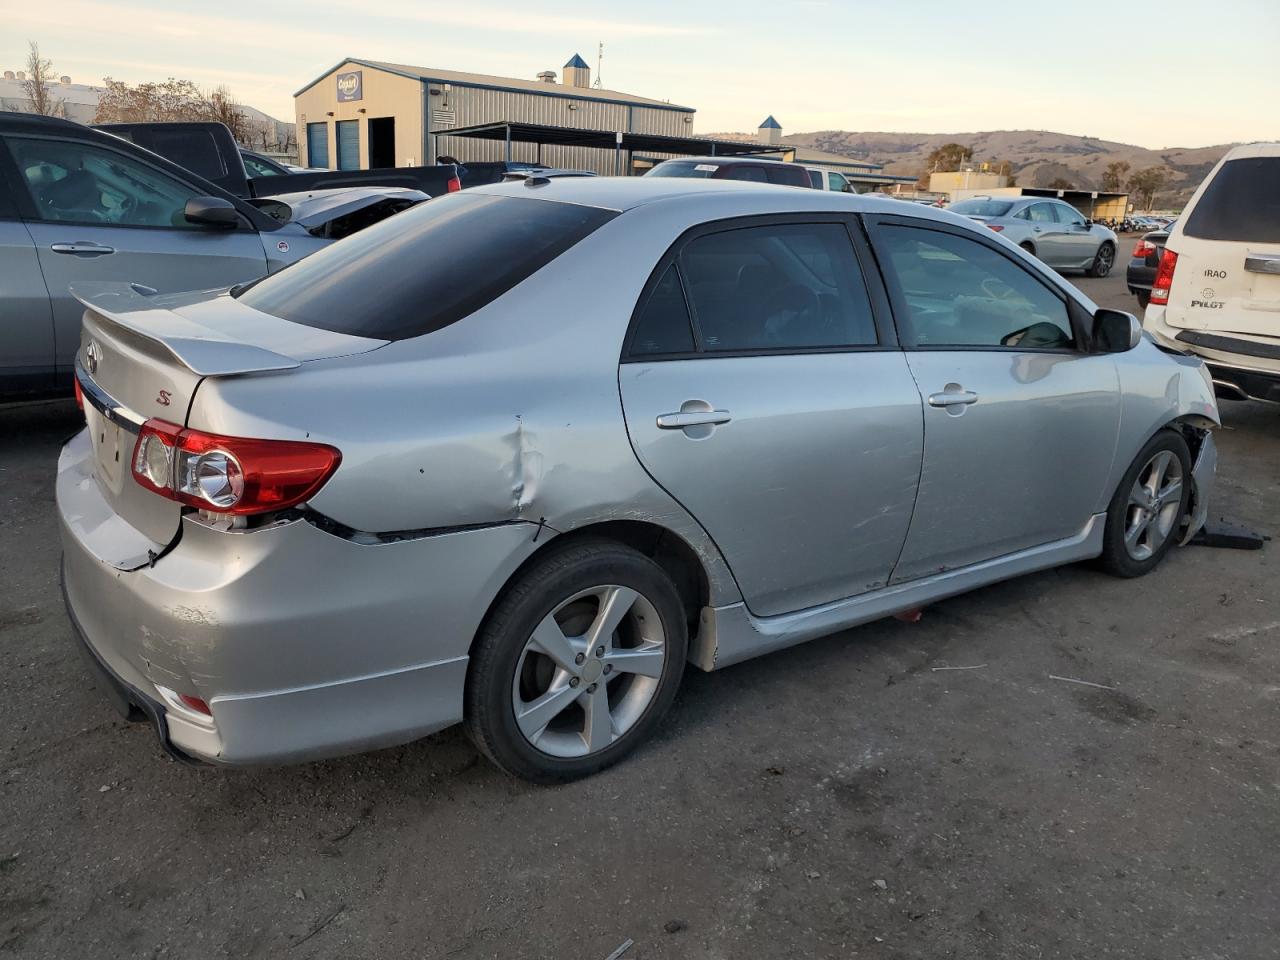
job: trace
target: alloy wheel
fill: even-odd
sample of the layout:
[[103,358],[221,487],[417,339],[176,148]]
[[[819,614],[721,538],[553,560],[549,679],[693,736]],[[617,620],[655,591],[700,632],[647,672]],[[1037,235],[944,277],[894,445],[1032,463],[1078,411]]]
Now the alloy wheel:
[[1157,552],[1171,534],[1178,521],[1182,503],[1183,467],[1179,458],[1171,451],[1161,450],[1154,454],[1139,472],[1130,493],[1126,514],[1124,542],[1127,553],[1134,560],[1145,561]]
[[517,727],[526,740],[539,751],[558,758],[578,758],[600,752],[626,734],[644,714],[658,690],[666,663],[667,643],[661,620],[652,602],[634,589],[617,585],[601,585],[577,593],[560,603],[540,622],[526,642],[518,660],[512,684],[512,704]]
[[1097,253],[1096,270],[1098,277],[1106,277],[1110,272],[1114,263],[1114,249],[1108,244],[1104,244]]

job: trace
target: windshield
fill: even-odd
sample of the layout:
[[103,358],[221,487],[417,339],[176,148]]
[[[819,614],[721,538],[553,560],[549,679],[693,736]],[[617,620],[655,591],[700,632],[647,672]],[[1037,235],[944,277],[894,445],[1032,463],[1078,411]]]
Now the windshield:
[[995,200],[988,198],[979,198],[975,197],[954,203],[948,208],[953,212],[967,216],[977,216],[998,217],[1007,215],[1013,206],[1013,202]]
[[283,319],[321,329],[375,339],[396,340],[420,336],[452,324],[497,298],[617,215],[615,211],[551,201],[456,192],[431,200],[365,229],[235,293],[243,304]]

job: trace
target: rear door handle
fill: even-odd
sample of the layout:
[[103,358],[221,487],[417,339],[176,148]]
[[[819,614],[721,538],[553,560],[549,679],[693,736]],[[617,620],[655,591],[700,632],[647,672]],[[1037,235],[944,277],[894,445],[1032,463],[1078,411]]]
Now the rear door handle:
[[1245,271],[1266,274],[1280,275],[1280,254],[1256,254],[1246,256],[1245,263]]
[[74,242],[63,242],[53,243],[50,248],[54,253],[84,256],[97,256],[113,254],[116,250],[111,247],[87,241],[76,241]]
[[727,410],[712,410],[683,411],[658,415],[655,423],[659,429],[682,429],[693,426],[712,425],[719,425],[730,422],[731,416]]
[[971,405],[979,400],[978,394],[967,390],[949,391],[933,394],[928,397],[929,405],[942,408],[960,405]]

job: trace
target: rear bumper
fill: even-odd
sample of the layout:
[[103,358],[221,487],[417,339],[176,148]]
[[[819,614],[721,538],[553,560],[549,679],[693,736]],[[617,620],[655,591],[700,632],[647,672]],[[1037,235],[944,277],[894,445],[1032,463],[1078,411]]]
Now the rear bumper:
[[[240,534],[217,530],[190,516],[183,519],[180,542],[152,565],[125,572],[100,555],[104,542],[87,537],[75,520],[95,508],[83,501],[98,495],[95,485],[79,483],[75,461],[80,446],[73,439],[60,460],[57,493],[64,553],[63,586],[68,611],[99,679],[118,708],[149,716],[165,745],[178,756],[225,764],[301,761],[406,742],[460,721],[469,647],[485,611],[503,583],[532,550],[532,525],[513,524],[377,544],[357,543],[320,530],[302,519]],[[212,717],[198,713],[178,700],[181,693],[207,701]]]
[[1244,338],[1225,333],[1184,329],[1170,326],[1164,320],[1164,306],[1154,305],[1147,308],[1143,326],[1158,343],[1169,349],[1197,356],[1203,360],[1211,373],[1217,395],[1223,399],[1243,400],[1250,399],[1280,403],[1280,338]]

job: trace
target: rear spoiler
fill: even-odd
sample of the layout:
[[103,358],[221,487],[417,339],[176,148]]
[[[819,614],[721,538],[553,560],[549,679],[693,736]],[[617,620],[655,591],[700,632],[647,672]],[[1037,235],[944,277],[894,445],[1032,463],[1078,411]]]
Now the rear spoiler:
[[119,282],[83,282],[70,285],[70,294],[101,319],[160,346],[176,360],[196,375],[213,377],[291,369],[300,366],[299,360],[250,344],[226,338],[225,334],[192,321],[174,312],[172,308],[206,299],[211,291],[158,297],[155,289],[138,284]]

